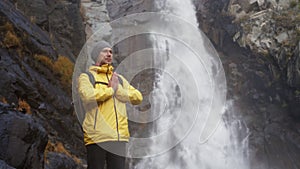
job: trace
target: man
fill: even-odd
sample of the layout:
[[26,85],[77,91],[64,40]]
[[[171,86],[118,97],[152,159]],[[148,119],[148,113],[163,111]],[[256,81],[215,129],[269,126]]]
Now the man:
[[112,49],[109,44],[103,41],[101,41],[96,44],[91,53],[91,57],[95,64],[89,67],[89,72],[94,76],[95,82],[95,87],[90,81],[89,76],[86,72],[80,75],[78,81],[78,87],[79,93],[84,103],[86,111],[85,117],[83,122],[84,140],[87,150],[87,157],[88,169],[103,169],[106,160],[107,169],[123,169],[125,166],[125,144],[129,139],[128,123],[126,109],[126,102],[130,102],[133,104],[140,104],[143,98],[140,92],[128,83],[128,81],[123,77],[114,72],[112,64],[113,56]]

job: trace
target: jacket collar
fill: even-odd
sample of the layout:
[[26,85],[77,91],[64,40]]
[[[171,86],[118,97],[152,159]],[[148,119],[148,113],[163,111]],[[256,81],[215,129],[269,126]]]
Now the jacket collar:
[[109,74],[113,72],[113,67],[112,65],[104,64],[105,65],[97,66],[92,65],[94,66],[90,66],[89,70],[92,71],[94,71],[98,73],[98,74],[101,73],[109,73]]

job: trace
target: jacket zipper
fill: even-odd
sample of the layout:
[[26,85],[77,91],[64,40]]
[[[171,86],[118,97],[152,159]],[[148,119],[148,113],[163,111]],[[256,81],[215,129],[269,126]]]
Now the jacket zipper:
[[119,142],[120,140],[119,132],[118,123],[118,117],[116,109],[115,101],[115,97],[113,96],[114,105],[114,109],[116,118],[116,124],[118,139]]
[[95,130],[96,128],[97,119],[98,111],[98,107],[95,114],[94,127]]
[[[118,118],[116,106],[115,101],[115,96],[113,95],[114,109],[116,120],[116,127],[117,131],[118,141],[120,141],[119,128],[118,122]],[[109,79],[108,74],[109,69],[107,69],[106,76],[109,83]]]

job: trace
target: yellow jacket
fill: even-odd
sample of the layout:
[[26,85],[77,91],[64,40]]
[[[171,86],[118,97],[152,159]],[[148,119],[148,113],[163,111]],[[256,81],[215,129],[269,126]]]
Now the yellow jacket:
[[89,71],[94,75],[96,83],[95,88],[90,81],[88,76],[85,72],[79,76],[78,83],[78,87],[79,93],[82,99],[86,113],[83,123],[84,139],[85,145],[109,141],[128,141],[129,137],[128,125],[126,107],[126,102],[130,102],[133,104],[140,104],[143,98],[140,92],[128,83],[128,82],[124,77],[120,76],[124,84],[119,84],[117,91],[115,93],[112,87],[108,87],[107,84],[113,73],[113,67],[107,64],[100,66],[90,66]]

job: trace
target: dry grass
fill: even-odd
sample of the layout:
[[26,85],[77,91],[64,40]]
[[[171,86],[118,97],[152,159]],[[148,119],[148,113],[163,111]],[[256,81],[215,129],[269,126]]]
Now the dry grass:
[[21,112],[25,112],[27,114],[32,114],[30,106],[24,99],[20,99],[19,97],[18,106],[17,110]]
[[64,145],[60,142],[54,143],[49,140],[48,141],[48,142],[45,149],[45,157],[44,155],[45,159],[44,159],[47,163],[46,159],[47,153],[50,152],[55,152],[64,154],[73,159],[77,164],[81,164],[82,162],[79,158],[74,155],[72,155],[69,151],[65,149]]
[[12,24],[8,22],[7,22],[2,26],[0,26],[1,35],[4,37],[1,44],[2,46],[8,48],[16,46],[21,46],[21,41],[16,34],[14,30],[14,28]]
[[7,31],[3,41],[3,46],[7,48],[16,47],[21,46],[21,42],[19,38],[17,37],[15,33],[11,31]]
[[7,104],[8,103],[5,97],[1,97],[0,101],[1,99],[0,103],[1,102],[5,104]]
[[53,68],[53,61],[48,57],[44,55],[40,55],[36,54],[34,55],[34,59],[38,61],[48,68],[52,70]]
[[34,55],[34,58],[40,62],[53,72],[54,72],[55,76],[56,74],[59,78],[60,82],[65,89],[69,90],[71,89],[72,77],[74,67],[74,63],[71,60],[64,56],[59,56],[57,60],[56,61],[52,61],[49,57],[42,55]]
[[20,57],[23,49],[22,40],[21,36],[20,36],[16,33],[12,24],[8,22],[7,22],[2,26],[0,26],[0,37],[1,43],[0,41],[0,46],[4,48],[14,48],[14,51],[15,49]]
[[71,88],[72,78],[74,67],[74,63],[70,61],[67,57],[63,56],[59,56],[57,60],[56,62],[55,60],[53,67],[53,71],[59,74],[60,76],[60,81],[62,85],[68,89],[70,89]]
[[2,26],[0,26],[0,29],[3,30],[13,30],[13,25],[11,23],[7,22]]

